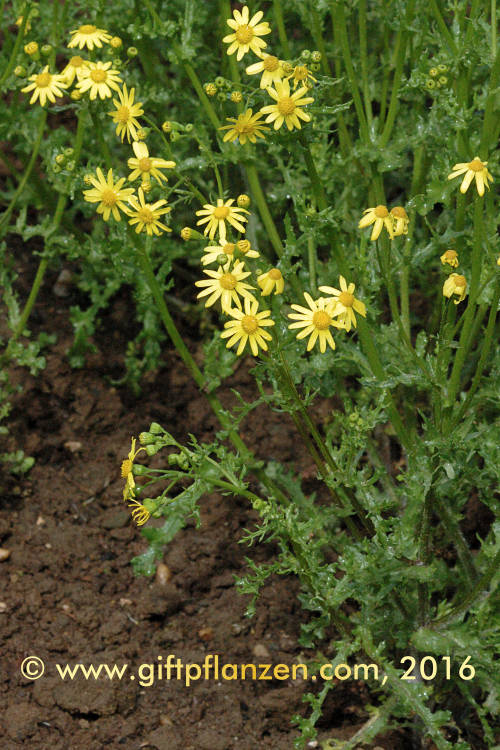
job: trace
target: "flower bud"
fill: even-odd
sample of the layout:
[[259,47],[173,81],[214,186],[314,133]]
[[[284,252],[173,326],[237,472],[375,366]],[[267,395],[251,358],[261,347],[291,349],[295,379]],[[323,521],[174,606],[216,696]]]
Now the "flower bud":
[[158,423],[154,422],[150,424],[149,432],[155,435],[160,435],[164,433],[166,431]]
[[155,444],[157,439],[156,438],[156,437],[149,432],[141,432],[139,436],[139,441],[142,445],[146,445]]
[[192,231],[190,227],[185,227],[181,230],[180,234],[181,238],[186,241],[190,240],[192,235]]
[[83,180],[84,184],[88,186],[92,185],[92,179],[93,179],[92,175],[88,174],[85,174],[83,178]]
[[194,127],[192,123],[187,123],[185,126],[185,132],[192,132]]
[[243,97],[240,91],[233,91],[230,97],[232,102],[237,103],[243,102],[242,101]]
[[309,60],[311,56],[311,54],[310,50],[306,49],[304,49],[301,53],[301,58],[304,60]]
[[46,44],[41,47],[41,54],[46,57],[47,57],[52,53],[53,49],[52,45],[48,44]]
[[35,41],[31,41],[24,46],[24,52],[28,55],[32,56],[38,53],[39,47],[38,43]]
[[117,49],[121,47],[122,45],[122,41],[120,37],[116,36],[113,36],[109,42],[109,43],[112,48]]
[[218,88],[222,88],[225,84],[225,80],[222,76],[218,76],[215,80],[215,86]]
[[26,69],[23,67],[25,66],[18,65],[20,66],[16,66],[14,70],[14,74],[18,77],[24,77],[26,74]]
[[148,134],[149,134],[149,128],[139,128],[136,133],[136,137],[138,141],[142,141],[146,139]]
[[130,58],[134,58],[138,55],[138,51],[136,47],[135,47],[132,46],[127,49],[127,56]]
[[167,133],[171,131],[172,129],[172,123],[169,121],[164,121],[161,127],[162,127],[163,132]]
[[82,97],[82,93],[77,89],[75,89],[71,92],[70,97],[71,99],[75,101],[77,101],[81,99]]
[[314,63],[318,63],[321,61],[322,57],[321,53],[319,51],[315,50],[311,52],[311,61]]
[[66,166],[66,170],[70,172],[74,171],[76,165],[74,161],[72,160],[71,160],[67,162]]
[[238,196],[237,201],[237,206],[241,208],[247,208],[251,205],[251,200],[249,196],[245,194],[242,194]]
[[146,452],[148,456],[154,456],[160,450],[160,446],[154,445],[147,445],[145,448]]
[[217,93],[217,89],[215,85],[212,83],[206,83],[204,87],[205,92],[209,97],[213,97]]
[[438,69],[434,67],[429,70],[429,74],[431,77],[435,77],[437,76],[439,71],[438,70]]
[[180,453],[176,454],[170,454],[168,457],[168,462],[170,466],[178,465],[182,469],[187,469],[189,466],[189,461],[187,457],[184,453]]
[[57,174],[61,172],[61,168],[58,164],[54,164],[52,168],[52,170],[54,174]]
[[217,95],[218,100],[221,101],[226,101],[227,97],[226,93],[222,92],[224,91],[219,91],[219,92]]
[[222,266],[226,264],[227,263],[229,259],[227,255],[223,253],[222,253],[217,256],[217,263]]
[[60,153],[55,157],[55,161],[58,165],[62,166],[66,160],[66,158],[64,154]]

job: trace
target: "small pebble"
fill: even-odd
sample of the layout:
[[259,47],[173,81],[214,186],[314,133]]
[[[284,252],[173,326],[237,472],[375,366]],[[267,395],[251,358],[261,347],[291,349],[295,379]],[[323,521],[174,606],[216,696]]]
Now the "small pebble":
[[3,548],[0,548],[0,562],[6,561],[10,556],[11,555],[11,551],[7,549]]
[[64,444],[64,448],[71,452],[72,453],[76,453],[82,450],[82,444],[80,441],[76,441],[70,440],[71,441],[66,441]]
[[4,602],[0,602],[0,613],[3,613],[7,611],[7,604]]
[[156,574],[156,582],[162,586],[167,584],[171,580],[173,576],[172,572],[167,565],[163,563],[159,563],[157,567]]
[[214,633],[212,628],[210,627],[204,627],[200,629],[199,629],[197,634],[200,639],[207,642],[213,639]]
[[270,653],[266,647],[262,644],[257,644],[253,647],[252,651],[253,655],[257,658],[268,659],[271,657]]

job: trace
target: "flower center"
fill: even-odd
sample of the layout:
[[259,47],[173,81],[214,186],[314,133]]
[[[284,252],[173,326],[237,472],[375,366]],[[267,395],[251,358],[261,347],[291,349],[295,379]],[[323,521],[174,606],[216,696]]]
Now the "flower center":
[[296,66],[294,70],[294,79],[297,81],[302,81],[307,79],[308,71],[306,66]]
[[83,25],[79,27],[78,32],[82,34],[91,34],[95,32],[96,30],[96,26],[88,24],[87,25]]
[[241,325],[246,334],[253,334],[258,329],[259,325],[258,321],[256,317],[252,315],[245,315],[241,320]]
[[96,69],[92,71],[91,70],[90,76],[94,82],[99,83],[105,81],[107,77],[106,71],[105,71],[101,69]]
[[445,253],[445,258],[448,260],[455,260],[458,256],[457,252],[453,250],[447,250]]
[[464,276],[462,275],[455,275],[455,280],[454,278],[455,286],[463,289],[466,285],[466,280]]
[[233,254],[234,252],[235,247],[235,243],[227,243],[223,246],[222,251],[224,254],[229,256]]
[[78,68],[84,65],[84,61],[82,57],[80,56],[73,56],[69,61],[69,65],[75,68]]
[[282,277],[280,270],[276,268],[272,268],[268,273],[269,278],[276,281],[280,280]]
[[479,172],[479,171],[483,170],[484,166],[481,160],[477,159],[472,160],[468,165],[469,169],[470,169],[475,172]]
[[331,323],[331,319],[329,315],[323,310],[319,310],[314,313],[312,318],[312,322],[316,329],[320,330],[324,330],[328,329]]
[[133,464],[133,462],[129,459],[127,459],[122,462],[121,469],[121,475],[124,479],[125,478],[129,475],[128,474],[132,472]]
[[148,172],[151,170],[152,166],[151,159],[148,157],[141,157],[143,158],[139,159],[138,165],[140,170],[144,172]]
[[346,307],[352,307],[354,300],[354,295],[351,294],[347,292],[343,292],[338,296],[338,301]]
[[277,106],[279,111],[281,115],[285,115],[285,116],[289,115],[293,113],[295,109],[295,101],[290,97],[284,97],[279,100]]
[[245,254],[249,251],[251,247],[251,243],[247,240],[241,240],[237,242],[237,246],[239,251]]
[[247,24],[243,25],[240,25],[236,31],[235,34],[237,41],[241,44],[248,44],[252,39],[254,35],[254,30]]
[[218,220],[222,220],[226,219],[229,213],[229,207],[225,206],[216,206],[213,213],[214,218]]
[[387,217],[389,213],[385,205],[379,205],[374,209],[374,213],[377,218],[385,218]]
[[142,223],[146,224],[150,224],[154,222],[154,217],[153,213],[149,208],[145,207],[141,207],[137,212],[137,216]]
[[36,78],[35,82],[37,87],[40,88],[48,87],[50,85],[52,76],[48,72],[44,72],[44,73],[39,74]]
[[273,72],[278,69],[279,65],[279,60],[276,56],[268,55],[263,62],[263,67],[265,71]]
[[399,206],[392,208],[391,213],[394,217],[403,219],[407,219],[408,217],[406,212],[404,208]]
[[109,207],[115,205],[117,201],[117,196],[115,192],[111,189],[107,188],[102,191],[101,196],[101,200],[104,205]]
[[237,278],[233,274],[229,273],[225,273],[220,277],[219,281],[222,288],[226,290],[232,290],[236,287],[237,283]]
[[116,117],[119,123],[127,123],[129,119],[130,113],[128,107],[124,106],[122,106],[117,110],[116,115]]

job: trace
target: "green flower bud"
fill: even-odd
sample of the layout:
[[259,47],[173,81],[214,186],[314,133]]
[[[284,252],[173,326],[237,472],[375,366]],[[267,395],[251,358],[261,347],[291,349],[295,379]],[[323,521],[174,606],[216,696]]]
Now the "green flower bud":
[[434,67],[429,70],[429,74],[431,77],[435,77],[437,76],[439,71],[438,70],[438,69]]
[[48,44],[46,44],[41,47],[41,54],[46,57],[50,55],[52,53],[53,49],[52,45]]
[[54,164],[52,168],[52,170],[54,174],[57,174],[61,172],[61,168],[58,164]]
[[448,78],[445,76],[440,76],[438,80],[438,83],[442,86],[446,85],[448,82]]
[[225,80],[222,76],[218,76],[215,80],[215,84],[217,88],[222,88],[225,84]]
[[156,442],[156,437],[150,433],[148,432],[142,432],[139,436],[139,441],[141,445],[146,445],[155,444]]
[[149,432],[155,435],[160,435],[164,433],[165,431],[158,423],[154,422],[150,425]]
[[185,126],[185,132],[192,132],[194,127],[192,123],[187,123]]
[[55,161],[58,165],[62,166],[66,160],[66,158],[64,154],[62,152],[55,157]]
[[314,63],[318,63],[321,61],[322,57],[321,53],[319,51],[315,50],[311,53],[311,61]]
[[18,77],[24,77],[26,74],[26,70],[24,66],[18,65],[20,66],[16,66],[14,70],[14,74]]
[[226,101],[227,97],[225,93],[221,91],[217,94],[217,96],[218,100],[222,101]]
[[66,166],[66,170],[70,172],[74,171],[76,165],[74,161],[72,160],[71,160],[67,162]]
[[448,66],[442,63],[437,66],[439,72],[447,72],[448,70]]
[[311,56],[311,51],[307,49],[304,49],[301,53],[301,55],[300,55],[303,60],[309,60]]
[[183,453],[176,454],[170,454],[168,457],[168,462],[171,467],[177,465],[180,469],[186,470],[189,466],[189,460],[187,456]]
[[136,47],[135,47],[132,46],[127,49],[127,56],[130,58],[134,58],[138,55],[138,51]]
[[229,259],[227,255],[223,253],[222,253],[217,256],[217,263],[222,266],[226,264],[227,263]]
[[154,445],[147,445],[145,449],[148,456],[153,456],[160,450],[160,446]]

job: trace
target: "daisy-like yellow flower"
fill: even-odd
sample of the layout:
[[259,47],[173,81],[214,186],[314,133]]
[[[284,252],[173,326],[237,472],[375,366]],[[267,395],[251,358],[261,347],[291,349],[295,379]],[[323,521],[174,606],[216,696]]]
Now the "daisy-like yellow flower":
[[217,205],[208,204],[204,204],[203,209],[196,211],[196,216],[203,216],[197,222],[197,226],[205,224],[204,234],[209,236],[212,241],[217,231],[219,232],[219,239],[222,244],[226,239],[226,221],[239,232],[244,233],[246,229],[242,223],[249,220],[241,214],[250,212],[240,207],[233,207],[234,199],[230,199],[225,202],[221,199],[217,199]]
[[385,227],[391,239],[393,239],[393,220],[386,206],[382,205],[379,205],[375,207],[366,209],[362,218],[358,224],[358,228],[364,228],[374,224],[370,239],[373,241],[378,238],[384,226]]
[[129,451],[127,459],[124,460],[121,465],[121,476],[125,479],[129,474],[133,473],[133,463],[138,454],[142,451],[145,451],[145,448],[141,447],[136,450],[136,438],[131,438],[131,450]]
[[301,129],[300,119],[306,122],[310,121],[310,117],[307,113],[303,111],[302,107],[313,102],[313,98],[309,96],[303,96],[308,93],[307,87],[302,87],[292,94],[288,80],[276,82],[276,88],[274,89],[269,87],[267,90],[270,96],[275,100],[274,104],[265,106],[260,110],[264,114],[268,114],[266,122],[274,122],[274,127],[277,131],[284,123],[290,131],[294,127]]
[[61,74],[64,78],[69,86],[71,85],[76,77],[79,82],[83,76],[83,72],[87,65],[87,61],[77,54],[76,56],[71,57]]
[[244,263],[241,261],[235,263],[230,271],[230,262],[222,267],[220,265],[217,271],[209,270],[205,270],[204,273],[211,278],[195,282],[195,285],[204,289],[196,296],[199,298],[208,297],[205,303],[205,307],[211,307],[220,297],[222,312],[230,313],[233,302],[238,309],[242,310],[240,295],[251,300],[255,299],[249,290],[255,288],[243,281],[251,273],[244,270]]
[[111,69],[112,63],[109,61],[104,63],[99,60],[97,63],[89,62],[87,66],[82,72],[82,78],[77,83],[77,88],[82,94],[88,91],[91,100],[95,100],[98,96],[103,99],[112,97],[112,89],[119,91],[122,81],[117,70]]
[[67,88],[67,84],[63,76],[59,74],[52,74],[48,72],[48,64],[40,73],[30,76],[29,79],[32,83],[21,89],[22,92],[28,92],[33,91],[30,101],[30,105],[34,103],[39,99],[41,106],[45,106],[47,99],[52,103],[55,103],[56,97],[63,97],[63,89]]
[[275,56],[266,53],[262,53],[262,59],[258,62],[251,65],[246,68],[246,73],[250,75],[261,73],[260,88],[266,88],[274,84],[278,81],[281,81],[284,76],[282,65],[282,61]]
[[223,324],[225,329],[221,334],[221,337],[229,339],[226,345],[229,348],[239,341],[239,345],[237,351],[238,356],[242,354],[248,341],[249,342],[252,354],[258,357],[259,347],[265,351],[269,348],[266,342],[272,339],[271,334],[264,328],[275,324],[273,320],[269,319],[270,313],[269,309],[258,313],[258,304],[257,300],[244,299],[244,311],[233,309],[229,311],[229,315],[234,319]]
[[128,177],[129,181],[133,180],[140,177],[143,183],[149,184],[153,176],[160,184],[167,181],[167,177],[159,170],[168,168],[173,169],[176,165],[175,161],[170,161],[159,158],[150,157],[147,145],[143,142],[135,141],[132,145],[135,154],[135,158],[128,158],[128,167],[133,170]]
[[308,305],[308,308],[295,304],[291,305],[292,309],[298,312],[288,314],[289,318],[297,321],[287,326],[291,329],[301,328],[304,329],[297,334],[297,340],[310,336],[307,346],[307,351],[311,351],[319,337],[320,350],[323,354],[326,350],[327,342],[334,351],[335,343],[330,331],[330,326],[339,327],[343,327],[333,319],[336,303],[332,301],[328,301],[322,297],[315,301],[307,292],[304,292],[304,296]]
[[489,188],[489,181],[492,182],[493,178],[487,168],[488,162],[483,162],[476,156],[471,162],[465,163],[458,163],[454,165],[453,170],[448,176],[448,181],[464,174],[464,177],[460,187],[460,191],[463,195],[467,191],[472,181],[475,180],[477,191],[480,196],[484,196],[484,187]]
[[443,295],[450,299],[452,295],[457,295],[458,299],[453,302],[458,305],[465,297],[467,293],[467,283],[464,276],[455,273],[451,273],[444,283],[443,288]]
[[274,291],[275,294],[281,294],[284,289],[284,280],[281,271],[277,268],[272,268],[267,272],[260,275],[257,279],[258,284],[262,291],[262,296],[270,295]]
[[293,87],[294,91],[298,84],[303,86],[310,80],[316,82],[318,81],[311,73],[306,65],[294,66],[292,74],[286,78],[293,81]]
[[102,48],[102,43],[108,43],[112,37],[107,31],[98,28],[94,25],[90,24],[86,24],[81,26],[77,29],[70,32],[72,38],[68,45],[68,48],[79,47],[79,49],[87,48],[92,51],[95,48]]
[[129,225],[136,225],[135,230],[137,234],[144,230],[151,236],[154,234],[158,236],[165,231],[172,231],[169,227],[163,224],[160,219],[163,215],[171,211],[171,207],[162,208],[168,203],[165,199],[161,199],[151,204],[145,203],[143,188],[138,188],[139,199],[134,196],[129,197],[129,202],[133,210],[128,209],[127,213],[132,217],[129,221]]
[[391,209],[390,214],[392,218],[393,222],[393,233],[395,237],[408,234],[408,230],[409,218],[404,208],[400,206],[396,206]]
[[203,265],[207,265],[216,261],[220,255],[226,255],[228,259],[229,263],[234,259],[234,252],[236,248],[236,243],[227,242],[223,245],[208,246],[203,249],[205,254],[202,258],[201,261]]
[[456,251],[452,249],[448,249],[450,250],[446,250],[444,254],[440,256],[441,263],[444,265],[448,264],[453,268],[458,267],[459,263],[458,255]]
[[272,32],[267,22],[259,23],[264,15],[262,11],[258,11],[250,20],[248,6],[244,6],[241,11],[237,10],[233,10],[233,18],[228,19],[227,24],[235,32],[224,37],[222,42],[230,44],[227,50],[227,54],[230,55],[237,51],[237,61],[241,60],[244,54],[251,50],[258,56],[267,45],[260,37]]
[[150,517],[150,513],[144,505],[140,503],[137,499],[130,497],[131,501],[127,506],[134,509],[131,512],[132,518],[137,525],[138,526],[144,525],[148,521]]
[[83,191],[85,200],[92,203],[100,203],[97,207],[97,212],[102,214],[104,220],[108,221],[112,212],[115,220],[120,221],[120,209],[127,213],[128,211],[127,202],[133,193],[133,188],[122,188],[126,178],[121,178],[115,183],[113,177],[113,170],[109,169],[106,179],[100,167],[96,169],[97,179],[90,175],[87,181],[94,186],[92,189]]
[[257,137],[264,138],[263,131],[271,130],[260,121],[263,116],[261,112],[253,114],[251,109],[247,109],[245,113],[240,114],[237,118],[226,118],[226,120],[232,124],[223,126],[218,129],[223,130],[228,130],[223,139],[224,142],[239,140],[240,144],[244,145],[247,140],[255,144]]
[[117,110],[106,113],[113,118],[113,122],[117,124],[116,130],[116,134],[121,137],[122,143],[126,134],[129,144],[131,139],[135,141],[137,136],[137,128],[142,127],[136,118],[145,113],[140,102],[134,103],[135,89],[132,87],[128,93],[126,84],[124,84],[122,91],[118,90],[118,100],[112,99]]
[[329,286],[320,286],[319,290],[324,293],[330,295],[331,299],[327,300],[335,303],[333,315],[337,318],[339,323],[349,332],[352,326],[356,327],[357,323],[354,310],[364,317],[366,317],[366,307],[364,303],[354,297],[355,284],[351,282],[348,286],[346,280],[342,275],[339,278],[340,290]]

